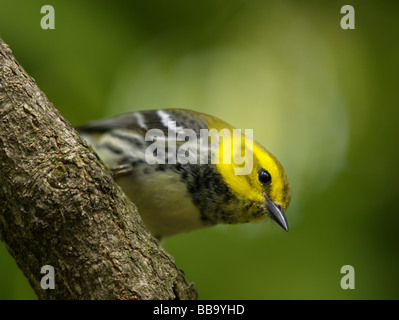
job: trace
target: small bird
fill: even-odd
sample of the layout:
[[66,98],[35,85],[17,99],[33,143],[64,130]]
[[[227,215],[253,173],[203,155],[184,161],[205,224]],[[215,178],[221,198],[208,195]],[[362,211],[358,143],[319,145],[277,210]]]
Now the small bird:
[[285,215],[291,196],[289,182],[284,168],[272,154],[252,139],[251,135],[245,135],[219,118],[206,114],[184,109],[165,109],[129,113],[93,122],[78,128],[79,133],[91,144],[102,160],[110,169],[116,181],[122,188],[125,193],[136,205],[144,223],[154,236],[160,239],[220,223],[233,224],[259,221],[271,218],[288,232],[288,224]]

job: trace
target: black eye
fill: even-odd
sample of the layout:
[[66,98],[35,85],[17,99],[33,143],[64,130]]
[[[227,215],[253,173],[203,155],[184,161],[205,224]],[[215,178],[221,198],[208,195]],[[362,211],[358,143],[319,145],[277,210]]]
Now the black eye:
[[262,169],[259,171],[259,175],[258,178],[260,182],[264,185],[267,185],[271,183],[272,178],[268,171],[264,170],[266,169]]

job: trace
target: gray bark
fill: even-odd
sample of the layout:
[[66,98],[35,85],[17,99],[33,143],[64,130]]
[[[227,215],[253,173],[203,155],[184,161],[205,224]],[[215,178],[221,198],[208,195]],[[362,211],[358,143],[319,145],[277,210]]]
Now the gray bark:
[[[136,208],[114,182],[109,171],[73,128],[52,105],[34,81],[16,61],[10,49],[0,38],[0,236],[40,299],[195,299],[196,294],[184,277],[183,272],[176,267],[173,259],[151,235],[142,222]],[[40,272],[43,265],[52,265],[55,270],[55,289],[42,289],[40,282],[43,276]]]

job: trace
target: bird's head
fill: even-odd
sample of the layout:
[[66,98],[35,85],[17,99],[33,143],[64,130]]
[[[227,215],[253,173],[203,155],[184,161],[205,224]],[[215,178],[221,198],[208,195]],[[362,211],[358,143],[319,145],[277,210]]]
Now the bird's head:
[[[285,213],[290,201],[291,193],[288,178],[285,170],[279,161],[269,152],[259,144],[253,140],[251,136],[247,136],[241,133],[237,134],[232,133],[234,128],[225,123],[226,128],[230,131],[230,135],[226,132],[219,141],[218,148],[215,154],[216,163],[218,171],[232,192],[238,200],[238,203],[232,204],[236,207],[230,209],[232,213],[230,223],[255,222],[270,218],[279,224],[284,230],[288,231],[288,225]],[[217,130],[223,130],[219,122]]]

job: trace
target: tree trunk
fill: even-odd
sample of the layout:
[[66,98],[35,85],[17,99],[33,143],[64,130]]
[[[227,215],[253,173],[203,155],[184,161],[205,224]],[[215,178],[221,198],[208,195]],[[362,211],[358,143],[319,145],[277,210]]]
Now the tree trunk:
[[[52,105],[34,81],[15,60],[10,49],[0,38],[0,236],[40,299],[195,299],[196,294],[174,263],[174,259],[165,251],[144,226],[134,204],[128,200],[111,176],[109,171],[73,128]],[[41,285],[42,274],[40,269],[45,265],[50,265],[55,269],[54,289],[43,289]]]

